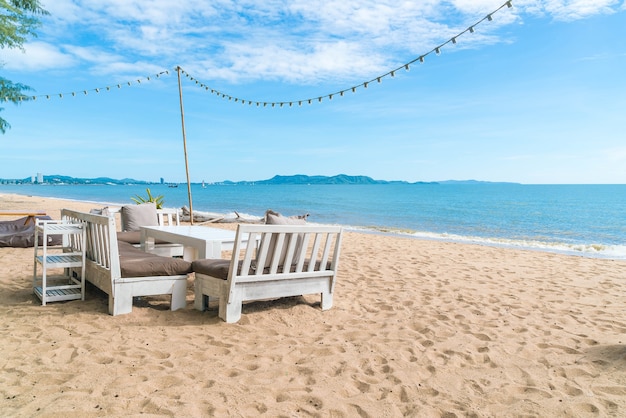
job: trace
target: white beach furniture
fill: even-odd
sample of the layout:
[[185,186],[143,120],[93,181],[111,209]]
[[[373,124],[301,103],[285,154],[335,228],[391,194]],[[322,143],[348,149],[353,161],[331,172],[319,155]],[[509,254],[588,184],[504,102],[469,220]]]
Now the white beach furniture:
[[[36,220],[34,235],[34,259],[33,282],[33,292],[45,306],[48,302],[74,300],[79,299],[84,301],[85,271],[85,252],[82,243],[85,239],[85,229],[82,222],[75,222],[52,220]],[[61,246],[49,246],[52,241],[51,236],[61,236]],[[56,270],[63,270],[63,274],[52,274]],[[38,271],[39,266],[41,270],[41,275]]]
[[144,252],[128,243],[118,242],[114,217],[85,213],[64,209],[61,213],[63,221],[71,223],[83,223],[85,230],[85,240],[74,243],[76,251],[85,251],[85,279],[106,293],[109,299],[108,306],[109,314],[114,315],[131,313],[133,298],[138,296],[171,295],[171,311],[186,307],[186,291],[188,274],[191,270],[191,264],[181,259],[161,256]]
[[[228,323],[236,322],[240,319],[243,301],[276,298],[309,294],[321,294],[321,310],[330,309],[332,305],[342,237],[342,228],[334,226],[292,225],[254,225],[240,224],[237,229],[233,252],[230,260],[216,259],[195,260],[191,265],[195,273],[195,307],[199,310],[207,309],[210,296],[219,298],[219,317]],[[258,246],[245,244],[258,241]]]

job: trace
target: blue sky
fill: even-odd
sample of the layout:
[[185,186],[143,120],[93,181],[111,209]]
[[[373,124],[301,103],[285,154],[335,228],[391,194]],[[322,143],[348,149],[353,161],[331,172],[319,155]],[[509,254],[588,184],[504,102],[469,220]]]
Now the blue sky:
[[[177,74],[175,68],[181,66],[189,172],[192,181],[259,180],[278,174],[334,175],[342,173],[391,180],[424,181],[476,179],[528,183],[626,183],[626,6],[622,0],[518,0],[492,14],[493,21],[481,20],[504,4],[504,0],[409,1],[381,0],[206,1],[134,0],[44,0],[44,7],[52,14],[44,18],[38,37],[25,44],[25,51],[0,49],[1,76],[31,86],[37,99],[17,106],[2,102],[2,115],[13,127],[0,138],[0,178],[24,178],[38,173],[90,177],[103,176],[173,182],[186,181]],[[425,54],[425,63],[417,62],[364,88],[363,84]],[[256,106],[256,102],[295,102],[293,106]],[[323,101],[297,106],[297,100],[321,97]],[[438,55],[432,50],[459,34],[456,44],[446,43]],[[203,85],[228,95],[232,100],[210,93]],[[329,94],[348,89],[343,97]],[[465,30],[480,20],[473,33]]]

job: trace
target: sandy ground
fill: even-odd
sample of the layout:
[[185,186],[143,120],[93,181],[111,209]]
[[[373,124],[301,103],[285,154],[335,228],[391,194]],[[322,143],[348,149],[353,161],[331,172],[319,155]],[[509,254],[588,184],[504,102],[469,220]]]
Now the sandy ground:
[[[58,302],[42,306],[32,293],[33,248],[0,248],[0,416],[14,417],[186,416],[385,417],[537,416],[626,416],[626,262],[369,234],[346,232],[344,240],[333,309],[322,312],[316,295],[244,304],[242,320],[228,325],[217,318],[216,308],[203,313],[193,309],[193,277],[188,280],[187,308],[171,313],[168,298],[144,298],[136,302],[130,315],[108,316],[106,295],[89,286],[85,301]],[[55,219],[63,207],[87,211],[99,205],[51,199],[0,194],[0,210],[44,209]]]

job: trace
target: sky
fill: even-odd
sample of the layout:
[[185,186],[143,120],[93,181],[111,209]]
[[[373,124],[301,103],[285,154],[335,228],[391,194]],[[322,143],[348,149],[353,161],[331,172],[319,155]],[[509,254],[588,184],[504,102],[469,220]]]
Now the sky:
[[169,0],[42,0],[50,15],[44,16],[36,38],[29,39],[22,50],[0,49],[0,76],[30,86],[29,100],[17,105],[0,102],[1,114],[12,126],[0,139],[0,178],[17,179],[42,174],[174,182],[205,182],[260,180],[279,175],[365,175],[376,179],[411,181],[474,180],[546,184],[625,184],[626,174],[626,4],[620,0],[513,0],[509,9],[503,0],[290,0],[188,0],[180,3]]

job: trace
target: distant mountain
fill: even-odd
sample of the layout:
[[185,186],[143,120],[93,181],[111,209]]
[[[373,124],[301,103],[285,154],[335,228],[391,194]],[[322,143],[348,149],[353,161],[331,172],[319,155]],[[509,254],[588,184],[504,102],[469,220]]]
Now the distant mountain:
[[[342,174],[332,176],[326,176],[316,175],[312,176],[304,175],[276,175],[270,179],[255,181],[244,181],[234,182],[229,180],[213,183],[217,185],[283,185],[287,184],[298,185],[314,185],[363,184],[457,184],[461,185],[484,184],[518,184],[516,183],[497,183],[484,181],[470,180],[450,180],[435,182],[418,182],[375,180],[370,177],[361,175],[353,176]],[[68,176],[58,175],[43,175],[43,182],[47,184],[83,184],[106,185],[129,185],[136,184],[141,185],[160,184],[158,183],[126,178],[120,180],[107,177],[89,178],[76,178]],[[0,182],[31,184],[31,178],[17,180],[12,180],[0,179]]]
[[[104,184],[115,185],[142,184],[153,184],[153,183],[140,180],[126,178],[120,180],[106,177],[90,178],[77,178],[69,176],[57,175],[43,175],[43,182],[47,184],[89,184],[100,185]],[[31,177],[20,180],[24,183],[31,183]]]
[[277,175],[270,179],[254,182],[257,184],[312,184],[316,185],[323,184],[408,184],[408,182],[400,181],[393,181],[375,180],[367,176],[351,176],[343,174],[332,176],[319,176],[297,175],[285,176]]

